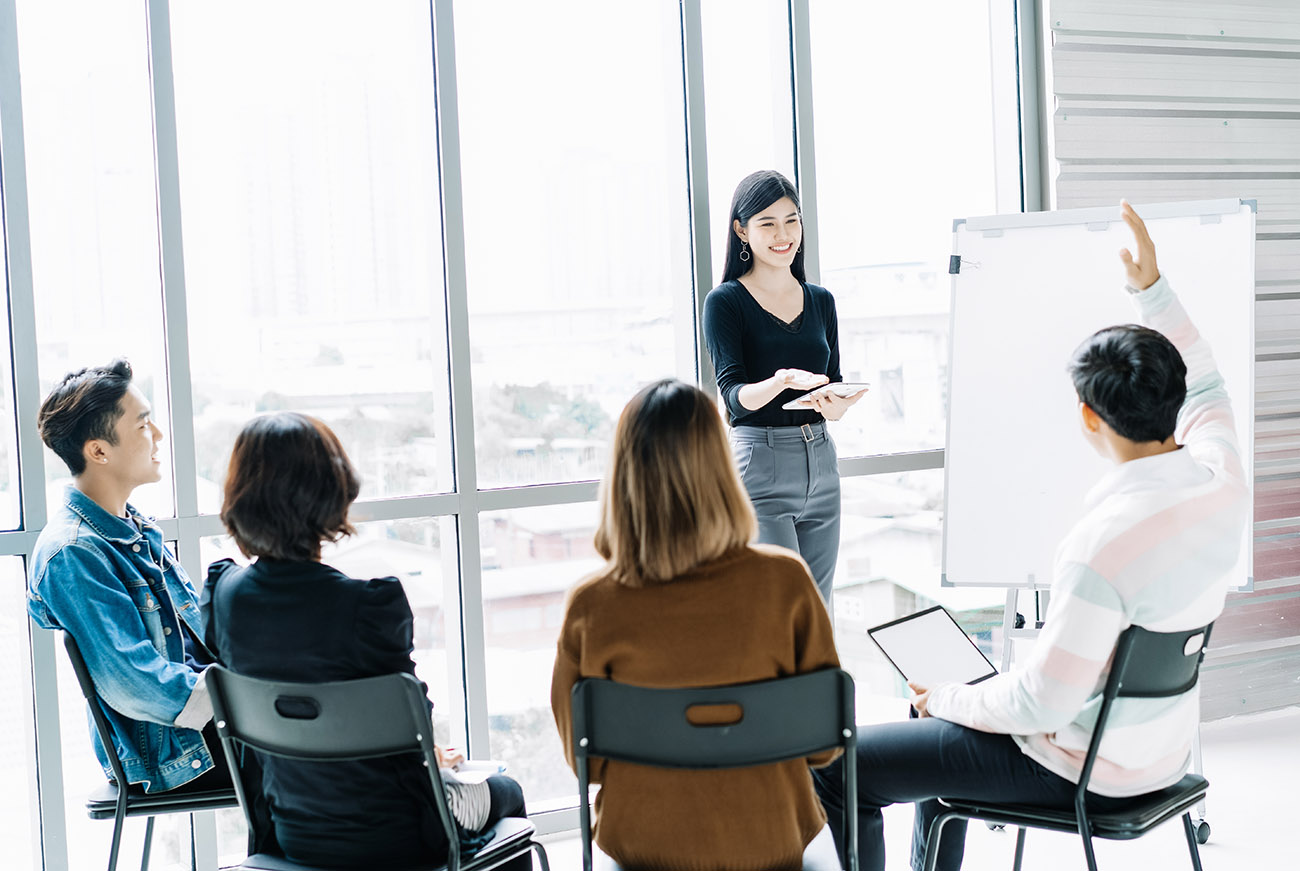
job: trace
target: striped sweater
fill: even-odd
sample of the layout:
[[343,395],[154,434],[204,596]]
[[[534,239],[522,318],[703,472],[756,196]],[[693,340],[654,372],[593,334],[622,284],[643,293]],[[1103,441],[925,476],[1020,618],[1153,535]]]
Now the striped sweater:
[[[1083,516],[1057,550],[1049,613],[1031,656],[1012,671],[973,686],[949,684],[934,688],[927,705],[931,715],[979,730],[1012,735],[1026,755],[1057,774],[1077,783],[1101,703],[1101,695],[1119,634],[1133,623],[1157,632],[1190,629],[1214,620],[1222,610],[1231,572],[1238,558],[1248,511],[1248,492],[1228,397],[1207,343],[1199,334],[1163,277],[1135,298],[1145,324],[1163,333],[1179,350],[1187,366],[1187,394],[1174,435],[1183,449],[1122,463],[1102,477],[1086,497]],[[1198,689],[1170,699],[1118,699],[1113,706],[1088,789],[1114,798],[1140,794],[1172,785],[1186,772],[1200,712]]]

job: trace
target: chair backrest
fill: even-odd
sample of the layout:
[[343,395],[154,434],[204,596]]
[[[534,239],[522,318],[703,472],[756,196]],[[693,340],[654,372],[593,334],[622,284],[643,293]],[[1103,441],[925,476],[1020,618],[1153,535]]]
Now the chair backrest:
[[1201,663],[1208,645],[1213,623],[1193,629],[1166,633],[1154,632],[1133,624],[1122,633],[1116,647],[1097,719],[1078,785],[1076,799],[1082,825],[1085,793],[1114,700],[1118,698],[1165,698],[1180,695],[1192,689],[1197,683]]
[[589,756],[655,766],[691,769],[720,769],[776,763],[836,747],[845,749],[844,868],[856,869],[856,716],[853,679],[841,669],[833,668],[791,677],[722,687],[674,689],[636,687],[603,679],[583,679],[573,688],[573,745],[578,769],[584,868],[590,869]]
[[1213,623],[1196,629],[1167,633],[1154,632],[1133,625],[1120,636],[1112,669],[1117,682],[1115,696],[1120,697],[1138,697],[1155,698],[1179,695],[1193,688],[1198,680],[1199,669],[1208,645]]
[[[664,767],[714,769],[780,762],[844,744],[843,729],[855,727],[853,679],[840,669],[827,669],[794,677],[714,688],[664,689],[636,687],[607,680],[589,679],[578,682],[573,691],[573,723],[575,754]],[[695,725],[688,718],[691,712],[703,713],[710,706],[737,706],[739,719],[719,725]]]
[[65,648],[82,693],[86,701],[101,744],[108,759],[113,778],[119,789],[124,791],[128,782],[117,751],[110,725],[104,712],[103,703],[98,694],[92,676],[77,644],[71,634],[65,631],[63,637]]
[[447,835],[450,852],[449,869],[459,865],[459,835],[447,804],[435,751],[430,709],[421,683],[410,674],[398,673],[352,680],[309,684],[263,680],[237,674],[217,664],[208,669],[207,685],[212,699],[216,728],[222,740],[242,807],[252,826],[249,803],[243,789],[238,768],[241,746],[282,758],[318,762],[359,760],[405,753],[421,753],[431,779],[435,804]]

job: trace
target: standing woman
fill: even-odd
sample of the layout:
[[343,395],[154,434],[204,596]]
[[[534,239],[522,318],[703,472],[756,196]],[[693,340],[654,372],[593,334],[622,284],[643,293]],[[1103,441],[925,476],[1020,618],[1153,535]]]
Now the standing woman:
[[802,224],[798,195],[792,183],[776,171],[759,171],[742,179],[733,197],[729,221],[727,254],[722,283],[707,295],[704,310],[704,334],[731,429],[730,440],[741,477],[757,513],[760,542],[784,546],[799,553],[808,564],[822,598],[829,608],[839,544],[840,488],[835,447],[824,422],[840,419],[865,391],[843,398],[829,390],[814,392],[803,410],[783,410],[783,405],[806,391],[841,380],[836,305],[827,289],[807,283],[802,248]]

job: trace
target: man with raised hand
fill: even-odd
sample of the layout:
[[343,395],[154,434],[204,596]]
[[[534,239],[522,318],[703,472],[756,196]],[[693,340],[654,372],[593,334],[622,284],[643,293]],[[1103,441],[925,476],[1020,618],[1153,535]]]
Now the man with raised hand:
[[[1222,609],[1248,516],[1248,490],[1228,396],[1207,344],[1157,268],[1154,243],[1132,206],[1122,201],[1122,216],[1135,235],[1137,255],[1121,250],[1129,290],[1146,326],[1124,325],[1102,329],[1076,348],[1068,368],[1078,396],[1079,423],[1088,444],[1116,465],[1086,495],[1083,515],[1057,550],[1049,612],[1031,656],[1013,670],[974,685],[911,686],[918,719],[862,728],[858,736],[859,849],[862,871],[884,869],[883,805],[916,801],[912,867],[922,869],[930,823],[940,811],[937,797],[1071,808],[1119,634],[1133,624],[1161,633],[1192,629],[1213,621]],[[1100,811],[1121,807],[1126,799],[1173,785],[1186,773],[1199,717],[1199,695],[1195,688],[1170,699],[1117,698],[1089,783],[1088,805]],[[966,823],[955,819],[946,825],[937,866],[945,871],[961,868]],[[838,826],[841,776],[834,766],[812,772],[834,829]]]

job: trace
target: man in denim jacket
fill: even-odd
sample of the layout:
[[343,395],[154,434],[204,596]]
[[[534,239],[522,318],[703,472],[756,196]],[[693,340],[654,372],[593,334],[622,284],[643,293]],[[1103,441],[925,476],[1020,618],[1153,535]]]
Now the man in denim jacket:
[[[77,640],[102,701],[128,781],[151,793],[179,788],[198,789],[229,785],[229,776],[213,733],[206,745],[202,731],[212,718],[201,662],[210,661],[200,643],[201,629],[197,598],[185,572],[165,545],[160,528],[126,502],[135,487],[161,480],[157,450],[163,434],[152,421],[149,401],[133,383],[129,363],[120,359],[108,365],[69,373],[45,400],[37,417],[42,440],[68,465],[75,482],[40,534],[30,572],[28,611],[39,626],[64,629]],[[107,756],[92,728],[96,752],[108,774]]]

